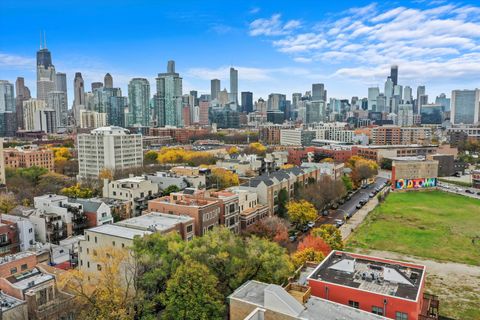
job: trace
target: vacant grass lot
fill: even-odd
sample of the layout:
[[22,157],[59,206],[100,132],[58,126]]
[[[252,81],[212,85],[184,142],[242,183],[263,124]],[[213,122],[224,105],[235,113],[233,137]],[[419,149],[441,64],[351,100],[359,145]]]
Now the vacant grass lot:
[[[392,193],[387,197],[386,201],[377,207],[365,220],[349,239],[347,247],[354,248],[354,247],[398,252],[410,255],[438,260],[445,260],[474,265],[480,265],[480,200],[438,191],[421,192]],[[473,244],[473,237],[477,237]]]

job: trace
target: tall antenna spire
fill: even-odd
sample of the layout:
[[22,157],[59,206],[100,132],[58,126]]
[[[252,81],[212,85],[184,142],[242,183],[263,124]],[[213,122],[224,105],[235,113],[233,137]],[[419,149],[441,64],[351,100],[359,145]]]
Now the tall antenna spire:
[[44,29],[44,45],[45,49],[47,49],[46,38],[46,33]]

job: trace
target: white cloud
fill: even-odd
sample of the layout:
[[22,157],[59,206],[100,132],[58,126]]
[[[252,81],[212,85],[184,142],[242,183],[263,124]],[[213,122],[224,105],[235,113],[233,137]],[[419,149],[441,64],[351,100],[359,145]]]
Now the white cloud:
[[34,58],[21,56],[7,53],[1,53],[0,51],[0,67],[5,68],[31,69],[34,69],[35,67],[36,62]]
[[280,38],[272,39],[271,43],[278,51],[291,55],[293,60],[300,63],[320,61],[333,65],[339,63],[349,67],[342,67],[333,72],[333,77],[341,77],[369,79],[380,77],[384,78],[389,65],[394,63],[399,64],[402,71],[402,77],[414,79],[419,78],[436,79],[440,78],[459,79],[463,77],[480,79],[480,6],[438,3],[430,1],[424,9],[399,6],[386,8],[375,3],[359,8],[351,8],[332,18],[312,22],[310,27],[303,23],[302,28],[306,32],[296,29],[284,35],[279,15],[266,20],[277,26],[276,32],[259,32],[255,35],[267,36],[281,35]]
[[251,36],[261,36],[259,35],[272,36],[283,35],[288,34],[301,25],[300,20],[290,20],[284,23],[281,19],[281,14],[274,14],[269,18],[265,18],[257,19],[250,23],[250,32],[249,32]]
[[255,14],[259,12],[260,12],[261,9],[259,7],[255,7],[253,8],[248,12],[251,14]]

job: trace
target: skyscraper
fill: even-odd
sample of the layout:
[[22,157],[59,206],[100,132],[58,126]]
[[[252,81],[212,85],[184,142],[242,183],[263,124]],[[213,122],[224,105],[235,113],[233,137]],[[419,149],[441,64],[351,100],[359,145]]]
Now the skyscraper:
[[417,98],[414,110],[415,115],[416,114],[420,114],[421,105],[428,104],[428,95],[426,95],[426,90],[425,86],[418,86],[417,89]]
[[253,112],[253,93],[251,92],[242,92],[241,94],[241,98],[242,112],[250,113]]
[[74,96],[73,111],[76,124],[78,125],[80,120],[80,109],[85,107],[85,98],[84,81],[80,72],[76,72],[74,80]]
[[55,111],[55,119],[56,127],[67,127],[68,111],[68,105],[66,93],[62,91],[55,90],[48,93],[47,96],[47,105],[48,109]]
[[231,94],[230,102],[235,102],[237,105],[238,103],[238,70],[237,70],[232,67],[230,69],[230,96]]
[[[388,76],[384,87],[384,91],[386,106],[385,112],[390,112],[391,100],[393,96],[394,90],[394,84],[391,78],[389,77]],[[378,101],[377,104],[378,106]]]
[[16,123],[16,106],[15,101],[14,86],[9,82],[4,80],[0,80],[0,137],[10,136],[14,136],[17,128]]
[[57,72],[56,75],[56,90],[58,91],[67,92],[67,82],[66,75],[65,73]]
[[375,111],[376,109],[377,102],[377,98],[380,93],[380,92],[378,87],[372,87],[368,88],[368,110]]
[[405,86],[404,90],[403,99],[404,103],[407,104],[411,104],[413,102],[413,98],[412,89],[410,86]]
[[221,83],[219,79],[212,79],[211,82],[211,98],[212,100],[217,99],[218,95],[218,93],[221,89]]
[[143,78],[134,78],[129,82],[128,89],[128,98],[129,120],[126,126],[132,126],[136,125],[145,126],[150,126],[151,117],[150,110],[150,85],[147,79]]
[[112,76],[108,73],[107,73],[104,78],[104,87],[107,88],[113,88],[113,80]]
[[298,103],[301,99],[302,98],[302,94],[300,93],[292,93],[292,107],[295,109],[299,107],[298,104]]
[[440,95],[436,97],[435,104],[438,104],[443,106],[443,111],[450,111],[450,99],[446,97],[447,96],[443,93],[440,94]]
[[393,85],[398,85],[398,66],[396,65],[392,65],[391,68],[390,75],[391,80],[392,78]]
[[94,92],[95,90],[103,87],[103,83],[101,82],[92,82],[91,85],[91,91]]
[[476,89],[474,90],[456,90],[452,91],[451,100],[451,124],[476,124],[480,123],[480,89]]
[[319,83],[315,84],[312,84],[312,101],[326,101],[326,92],[323,83]]
[[22,130],[24,129],[23,112],[23,101],[28,100],[32,97],[31,96],[29,88],[24,85],[24,78],[22,77],[18,77],[15,84],[16,90],[16,112],[17,128],[21,129]]
[[163,126],[167,125],[174,126],[183,126],[182,115],[182,79],[177,72],[175,74],[175,65],[173,61],[169,61],[167,67],[167,73],[159,73],[156,79],[157,94],[154,97],[154,117],[157,126]]
[[56,78],[55,68],[52,62],[51,53],[46,47],[46,42],[43,49],[41,44],[40,49],[37,53],[36,57],[37,67],[37,98],[46,101],[48,92],[56,90],[55,82]]

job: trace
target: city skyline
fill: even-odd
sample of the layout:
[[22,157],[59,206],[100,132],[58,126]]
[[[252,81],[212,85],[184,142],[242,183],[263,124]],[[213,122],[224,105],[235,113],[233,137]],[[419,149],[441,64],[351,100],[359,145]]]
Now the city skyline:
[[[402,6],[391,4],[377,4],[365,1],[360,3],[347,2],[323,7],[325,14],[318,18],[312,18],[300,3],[296,3],[297,10],[289,10],[291,4],[280,4],[274,8],[266,4],[256,7],[253,3],[233,4],[228,8],[217,3],[193,4],[179,11],[179,5],[164,4],[159,20],[151,21],[154,14],[145,12],[146,4],[134,9],[131,31],[106,16],[100,25],[87,23],[98,14],[94,9],[82,26],[73,26],[65,19],[75,20],[86,9],[70,10],[62,4],[67,13],[51,21],[41,20],[34,2],[18,4],[7,2],[1,24],[3,28],[11,30],[4,38],[0,52],[0,68],[2,78],[14,83],[17,76],[23,76],[26,84],[36,97],[35,74],[35,53],[38,49],[40,32],[46,31],[47,43],[56,70],[67,74],[69,109],[73,100],[73,79],[76,72],[82,72],[86,88],[93,82],[101,81],[107,72],[112,75],[115,85],[127,92],[128,81],[141,76],[154,85],[156,75],[162,71],[167,60],[176,60],[178,73],[183,77],[183,91],[196,90],[200,93],[210,93],[210,80],[217,78],[222,81],[221,90],[228,87],[230,66],[238,70],[238,92],[251,91],[255,100],[261,97],[266,99],[269,93],[283,93],[290,97],[293,92],[304,92],[311,89],[311,83],[324,83],[330,97],[347,98],[354,96],[367,97],[368,86],[382,86],[392,63],[399,66],[399,83],[413,88],[425,84],[431,97],[457,89],[473,89],[480,78],[480,26],[479,19],[480,7],[450,2],[407,2]],[[20,16],[32,21],[15,29],[9,28],[10,22]],[[95,26],[100,29],[110,26],[108,36],[92,33]],[[112,13],[125,14],[124,8],[108,8]],[[165,30],[151,31],[159,27],[171,28],[170,34]],[[22,41],[13,41],[16,34],[22,34]],[[55,7],[55,1],[50,1],[45,8]],[[185,50],[185,44],[199,50]],[[126,45],[138,49],[122,50]],[[154,12],[158,4],[150,3]],[[210,42],[225,44],[215,47]],[[134,33],[136,25],[142,33]],[[193,21],[190,25],[183,24],[186,20]],[[65,26],[65,30],[59,30],[58,25]]]

